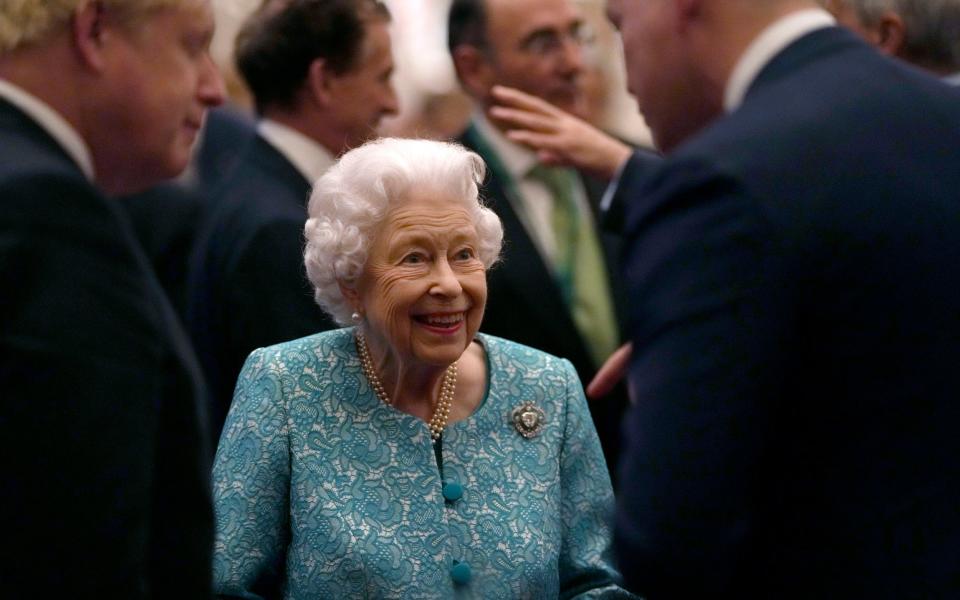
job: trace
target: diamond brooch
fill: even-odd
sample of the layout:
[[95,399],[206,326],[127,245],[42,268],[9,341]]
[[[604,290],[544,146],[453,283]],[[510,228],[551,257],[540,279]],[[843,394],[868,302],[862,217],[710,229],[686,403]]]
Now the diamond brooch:
[[526,439],[530,439],[537,436],[540,432],[545,422],[545,415],[543,411],[532,402],[528,401],[517,407],[512,412],[512,417],[513,423],[518,433]]

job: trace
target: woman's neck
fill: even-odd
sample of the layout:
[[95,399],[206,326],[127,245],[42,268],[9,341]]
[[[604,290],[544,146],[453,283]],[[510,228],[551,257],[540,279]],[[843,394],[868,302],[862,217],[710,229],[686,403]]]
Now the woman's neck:
[[420,363],[404,357],[367,337],[366,341],[374,373],[378,379],[392,406],[404,412],[425,420],[429,421],[434,412],[449,365],[432,365]]
[[395,377],[388,377],[383,384],[391,398],[393,406],[399,410],[427,421],[431,419],[438,401],[446,372],[447,368],[435,368],[431,369],[415,368],[404,369],[399,367],[393,371]]

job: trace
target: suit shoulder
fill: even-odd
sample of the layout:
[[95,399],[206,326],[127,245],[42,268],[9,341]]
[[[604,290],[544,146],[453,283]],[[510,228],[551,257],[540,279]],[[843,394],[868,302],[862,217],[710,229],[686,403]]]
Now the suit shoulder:
[[69,213],[74,206],[91,201],[98,204],[106,201],[102,194],[88,181],[76,163],[44,132],[32,123],[18,125],[0,125],[0,137],[3,141],[0,150],[0,195],[3,199],[5,216],[27,217],[41,215],[50,218],[57,218],[61,212]]
[[[208,220],[219,228],[257,228],[260,224],[278,221],[306,221],[306,208],[310,191],[309,183],[298,173],[285,171],[295,169],[292,165],[268,169],[256,156],[246,155],[240,159],[231,173],[225,176],[209,198],[209,205],[205,212]],[[281,157],[273,157],[272,161],[287,161]]]
[[32,173],[46,173],[83,178],[80,169],[57,143],[33,123],[25,124],[20,126],[4,123],[0,125],[0,138],[4,139],[0,152],[0,180],[21,174]]
[[[39,190],[45,189],[43,184],[48,182],[59,186],[67,183],[88,188],[92,191],[93,187],[84,177],[79,168],[65,157],[44,146],[33,143],[29,140],[17,139],[15,133],[11,138],[4,139],[4,148],[0,153],[0,186],[7,188],[22,186],[27,184]],[[8,132],[2,130],[1,134],[6,136]]]
[[68,170],[34,170],[17,173],[6,173],[0,177],[0,195],[3,199],[3,209],[0,220],[13,227],[24,226],[35,227],[33,235],[51,234],[56,231],[68,233],[71,239],[93,234],[99,238],[98,230],[107,220],[111,223],[108,229],[113,231],[115,227],[116,212],[107,199],[83,177]]
[[299,240],[307,215],[306,207],[310,189],[305,180],[282,176],[262,167],[249,157],[245,157],[236,166],[232,173],[224,177],[217,189],[211,194],[201,212],[201,224],[196,245],[199,250],[211,245],[219,249],[214,252],[242,249],[263,230],[278,227],[297,231],[295,235]]

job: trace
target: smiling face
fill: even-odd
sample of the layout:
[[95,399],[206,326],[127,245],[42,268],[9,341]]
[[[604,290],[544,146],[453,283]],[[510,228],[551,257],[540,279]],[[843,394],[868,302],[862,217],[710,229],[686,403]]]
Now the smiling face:
[[412,191],[385,215],[373,238],[364,270],[354,289],[346,292],[351,302],[364,316],[368,341],[374,355],[390,355],[399,362],[444,367],[457,360],[472,341],[481,323],[486,300],[486,275],[484,266],[478,256],[479,237],[466,207],[445,193],[434,189],[419,188]]

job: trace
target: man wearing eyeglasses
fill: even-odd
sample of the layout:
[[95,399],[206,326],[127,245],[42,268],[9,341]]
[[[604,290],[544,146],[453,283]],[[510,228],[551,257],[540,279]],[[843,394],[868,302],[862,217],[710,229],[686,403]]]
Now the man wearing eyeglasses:
[[[477,110],[467,130],[456,140],[483,156],[490,172],[482,194],[503,221],[506,240],[503,263],[489,273],[489,298],[482,328],[489,334],[501,335],[572,361],[582,381],[589,381],[621,340],[618,312],[620,290],[611,274],[616,272],[619,238],[597,228],[597,211],[606,183],[571,169],[542,165],[536,153],[507,139],[501,124],[487,118],[486,111],[494,104],[493,87],[506,85],[542,99],[569,113],[585,116],[586,102],[583,86],[585,64],[583,51],[590,38],[581,14],[566,0],[453,0],[449,20],[448,46],[461,84],[476,102]],[[610,467],[616,462],[620,416],[626,403],[625,389],[619,388],[590,406]]]

